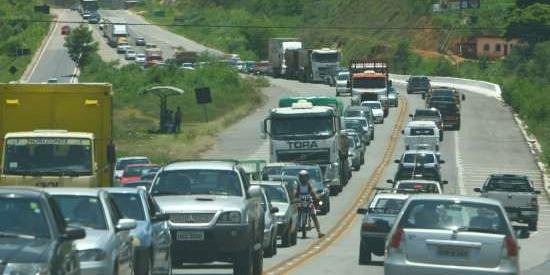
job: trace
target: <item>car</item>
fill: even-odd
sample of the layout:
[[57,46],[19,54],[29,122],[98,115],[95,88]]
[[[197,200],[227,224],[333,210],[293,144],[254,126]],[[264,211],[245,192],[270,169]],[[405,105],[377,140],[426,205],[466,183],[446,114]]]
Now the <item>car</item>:
[[338,74],[336,78],[336,96],[340,96],[343,93],[347,93],[351,94],[351,89],[349,88],[350,74],[348,71],[341,71],[343,72],[338,72]]
[[372,139],[371,128],[368,122],[368,119],[364,117],[344,117],[344,121],[345,123],[351,121],[359,121],[363,130],[364,139],[363,141],[367,147],[370,143]]
[[193,64],[194,63],[181,63],[183,64],[179,67],[182,69],[187,70],[195,70],[195,68]]
[[536,231],[538,222],[539,209],[537,196],[541,193],[540,190],[535,190],[534,184],[530,178],[524,175],[506,174],[491,174],[484,183],[481,188],[475,188],[474,191],[481,193],[482,197],[494,199],[500,202],[506,211],[510,220],[513,221],[527,223],[529,230]]
[[146,41],[144,37],[142,36],[137,36],[135,41],[135,45],[138,46],[144,46],[146,45]]
[[389,107],[398,107],[399,103],[399,98],[398,93],[395,88],[390,86],[388,90],[388,95],[387,95]]
[[130,48],[128,48],[125,52],[125,60],[134,60],[136,59],[136,55],[137,55],[135,51],[136,50],[134,50]]
[[146,62],[146,58],[145,54],[141,53],[137,53],[135,57],[135,60],[134,60],[137,64],[142,65],[144,66]]
[[177,161],[164,166],[158,173],[149,190],[157,202],[162,212],[170,214],[169,227],[173,237],[172,248],[172,267],[180,267],[184,263],[206,263],[218,261],[232,263],[234,274],[257,275],[261,274],[263,267],[263,253],[264,213],[260,204],[262,194],[259,186],[251,185],[244,171],[237,161],[227,160],[191,160],[187,161]]
[[151,162],[148,157],[140,156],[135,156],[131,157],[126,157],[118,158],[116,161],[114,175],[117,180],[119,180],[122,176],[127,165],[134,164],[150,164]]
[[413,167],[420,166],[429,167],[440,168],[440,164],[446,163],[445,161],[440,159],[439,155],[432,151],[426,150],[406,150],[398,160],[397,158],[394,162],[404,167]]
[[277,222],[277,234],[281,239],[282,247],[288,247],[297,244],[297,228],[298,212],[296,203],[294,203],[288,190],[285,183],[278,181],[262,181],[254,183],[261,186],[265,192],[272,205],[278,208],[278,212],[274,214]]
[[146,43],[145,46],[146,49],[150,49],[157,48],[157,45],[152,43]]
[[126,52],[127,51],[131,49],[131,46],[127,44],[121,44],[117,46],[117,53],[120,54],[125,54]]
[[356,143],[356,141],[352,138],[354,137],[348,137],[348,159],[350,163],[350,165],[355,171],[359,171],[362,164],[362,161],[364,161],[363,156],[360,145]]
[[66,35],[70,34],[71,30],[71,27],[69,25],[65,25],[61,27],[61,35]]
[[281,175],[269,175],[268,180],[270,181],[274,181],[281,182],[287,189],[290,195],[294,194],[295,191],[299,183],[299,180],[297,176],[283,174]]
[[92,12],[94,13],[90,13],[89,18],[88,16],[87,21],[91,24],[98,24],[100,22],[101,18],[101,16],[96,12]]
[[400,180],[395,183],[393,188],[395,193],[409,194],[424,193],[442,194],[443,191],[439,182],[431,180]]
[[111,195],[112,199],[124,218],[135,219],[137,224],[136,228],[131,230],[130,234],[133,239],[133,266],[135,274],[171,274],[172,272],[170,247],[172,239],[167,223],[169,218],[168,214],[163,214],[152,197],[144,187],[138,188],[127,188],[115,187],[104,189]]
[[[510,223],[501,204],[497,201],[485,198],[452,195],[420,194],[409,197],[397,218],[389,234],[385,246],[386,255],[384,265],[384,274],[390,275],[405,274],[411,275],[438,274],[456,275],[461,274],[519,274],[519,247],[515,232]],[[527,233],[518,234],[523,236],[528,235],[528,230]]]
[[411,117],[413,121],[431,121],[435,122],[439,129],[442,130],[443,128],[443,122],[441,114],[439,110],[435,108],[431,108],[427,109],[416,109],[414,114],[410,114],[409,117]]
[[158,171],[160,168],[160,166],[156,164],[152,164],[148,163],[149,164],[131,164],[127,165],[120,180],[119,180],[121,185],[123,185],[137,181],[141,181],[142,177],[148,174],[152,171]]
[[411,76],[407,81],[407,94],[416,93],[416,92],[427,93],[431,88],[430,80],[428,77],[424,76]]
[[86,238],[74,242],[81,262],[81,269],[84,274],[133,274],[132,264],[133,260],[132,239],[129,232],[137,226],[136,220],[123,218],[110,195],[105,190],[88,188],[64,188],[46,188],[45,191],[49,193],[60,207],[62,216],[69,225],[76,226],[82,226],[86,231]]
[[405,129],[401,131],[405,138],[405,150],[429,150],[434,152],[439,153],[440,143],[441,139],[441,131],[433,121],[411,121],[407,123]]
[[397,216],[408,197],[406,194],[394,194],[383,189],[378,189],[371,201],[367,204],[367,208],[358,208],[357,213],[363,215],[360,232],[361,240],[359,246],[359,265],[365,265],[370,264],[372,259],[372,254],[379,256],[383,256],[387,236]]
[[275,162],[271,163],[267,163],[262,169],[262,173],[261,171],[263,181],[264,180],[268,180],[271,176],[280,176],[282,175],[283,167],[288,166],[286,165],[290,165],[293,163],[279,162]]
[[441,87],[436,87],[432,88],[429,92],[422,95],[422,98],[427,100],[426,101],[433,97],[453,97],[456,104],[460,105],[462,101],[466,100],[466,96],[462,93],[458,92],[455,88],[440,86]]
[[[279,210],[278,208],[272,205],[270,200],[267,196],[264,189],[262,187],[262,198],[261,203],[262,209],[264,213],[264,236],[263,243],[264,257],[272,257],[277,254],[277,221],[275,215]],[[256,182],[251,182],[251,184],[256,184]]]
[[358,147],[361,154],[360,156],[361,160],[361,165],[364,164],[365,160],[364,156],[366,151],[366,146],[362,143],[361,138],[357,132],[353,129],[344,129],[343,131],[342,129],[342,134],[353,140]]
[[[308,171],[309,175],[309,179],[313,182],[313,186],[317,195],[320,200],[319,205],[317,209],[321,215],[327,215],[330,211],[330,186],[327,186],[329,180],[325,181],[321,167],[319,165],[311,164],[313,165],[297,164],[292,165],[288,165],[283,168],[283,172],[285,176],[293,176],[298,177],[299,172],[303,170]],[[300,181],[295,181],[298,183]]]
[[382,124],[384,121],[384,112],[381,101],[364,101],[359,105],[369,107],[372,111],[374,118],[374,122]]
[[349,105],[344,111],[344,117],[362,117],[366,119],[369,126],[370,140],[374,140],[374,135],[375,127],[374,116],[371,109],[367,106],[357,106]]
[[442,179],[441,173],[439,168],[436,167],[424,166],[419,165],[414,167],[408,167],[400,166],[396,172],[393,180],[387,180],[387,182],[394,185],[400,181],[407,180],[426,180],[439,182],[441,186],[448,184],[448,181]]
[[60,210],[48,194],[40,190],[28,188],[20,188],[2,187],[0,191],[0,253],[2,257],[1,270],[3,274],[80,274],[80,261],[77,251],[73,249],[74,243],[86,236],[85,230],[79,227],[68,226],[60,214]]
[[355,131],[356,132],[360,135],[361,141],[365,146],[369,145],[370,143],[371,138],[370,133],[367,132],[369,126],[364,124],[365,120],[358,117],[351,117],[353,118],[344,117],[343,122],[344,129],[346,130],[350,129]]
[[427,106],[429,108],[436,108],[441,113],[443,124],[443,129],[447,129],[460,130],[461,122],[460,106],[453,102],[449,100],[441,101],[436,97],[432,97]]

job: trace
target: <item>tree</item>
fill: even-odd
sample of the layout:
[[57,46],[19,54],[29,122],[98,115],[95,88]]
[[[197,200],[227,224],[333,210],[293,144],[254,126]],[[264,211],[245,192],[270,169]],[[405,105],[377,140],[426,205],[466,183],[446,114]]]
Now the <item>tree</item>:
[[409,70],[410,57],[411,55],[409,42],[405,40],[403,40],[398,43],[397,48],[393,56],[392,60],[392,64],[395,70],[400,73],[407,74]]
[[506,28],[506,36],[508,39],[519,38],[533,47],[536,43],[545,41],[550,39],[550,5],[537,3],[527,7],[524,9],[516,9],[513,13]]
[[86,66],[90,62],[91,56],[97,52],[98,48],[98,43],[93,41],[92,35],[92,31],[88,29],[85,25],[80,25],[80,26],[72,30],[70,34],[66,37],[64,45],[68,50],[69,55],[72,60],[76,63],[77,67],[81,69]]

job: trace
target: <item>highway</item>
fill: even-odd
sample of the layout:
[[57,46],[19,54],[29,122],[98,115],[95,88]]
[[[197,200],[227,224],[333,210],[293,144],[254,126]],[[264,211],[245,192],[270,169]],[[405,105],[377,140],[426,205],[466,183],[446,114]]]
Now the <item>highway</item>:
[[[450,181],[444,192],[454,194],[474,195],[473,188],[479,186],[491,172],[527,174],[534,179],[539,190],[543,190],[541,183],[541,174],[529,149],[508,107],[498,100],[464,90],[467,97],[462,110],[462,129],[457,132],[446,132],[441,151],[442,158],[447,162],[443,166],[443,179]],[[383,258],[374,257],[375,264],[368,266],[358,266],[359,233],[360,217],[356,215],[351,221],[350,227],[338,235],[330,234],[326,237],[330,242],[328,246],[316,245],[316,238],[300,239],[295,247],[279,249],[276,257],[264,259],[264,270],[274,274],[287,269],[292,274],[383,274]],[[307,84],[280,79],[270,79],[271,86],[263,89],[268,101],[249,116],[228,128],[218,135],[216,145],[203,157],[249,159],[268,159],[268,142],[260,138],[259,125],[269,109],[277,105],[278,97],[302,95],[334,95],[334,89],[325,85]],[[367,149],[366,163],[359,172],[354,172],[352,180],[340,195],[331,198],[331,213],[320,218],[323,230],[327,231],[338,226],[339,219],[351,209],[351,202],[355,200],[382,160],[395,125],[399,123],[398,110],[394,107],[383,125],[377,125],[375,140]],[[550,266],[550,251],[546,241],[550,239],[550,202],[544,191],[539,198],[540,211],[539,230],[531,233],[530,239],[521,240],[520,260],[523,274],[547,274]],[[56,26],[50,41],[46,45],[44,53],[30,75],[29,82],[42,82],[57,76],[61,82],[69,82],[71,77],[60,77],[74,74],[74,65],[64,50],[62,38],[59,34],[60,26]],[[157,44],[167,56],[177,47],[181,46],[188,50],[209,51],[216,54],[220,53],[158,27],[157,26],[130,26],[131,36],[142,35],[149,42]],[[178,270],[177,274],[232,274],[227,265],[215,266]],[[129,23],[144,23],[142,18],[126,11],[101,11],[102,16],[115,17]],[[407,95],[401,86],[397,86],[403,100],[407,102],[408,114],[416,108],[424,107],[420,95]],[[374,184],[383,187],[388,186],[385,180],[393,177],[396,167],[391,161],[382,171],[381,179]],[[392,159],[398,158],[404,147],[400,136],[396,141]],[[59,11],[60,18],[80,20],[78,13]],[[104,59],[116,58],[111,49],[103,48],[100,53]],[[297,256],[313,252],[318,253],[306,261],[297,260]],[[349,97],[342,97],[345,102],[349,103]],[[406,114],[402,119],[409,120]]]

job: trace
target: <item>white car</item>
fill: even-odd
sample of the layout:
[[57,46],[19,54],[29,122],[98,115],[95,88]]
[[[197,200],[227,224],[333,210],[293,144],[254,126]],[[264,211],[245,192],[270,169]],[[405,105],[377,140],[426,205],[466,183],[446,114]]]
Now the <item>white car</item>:
[[382,105],[380,101],[365,101],[361,103],[361,106],[365,106],[369,107],[372,111],[374,118],[375,123],[383,123],[384,121],[384,111]]
[[430,180],[403,180],[395,183],[394,190],[395,193],[408,194],[422,193],[437,194],[442,194],[443,191],[439,182]]
[[140,156],[137,156],[133,157],[125,157],[117,159],[114,173],[115,179],[117,179],[121,178],[123,174],[126,167],[131,164],[149,164],[152,162],[146,157]]
[[125,54],[127,50],[129,50],[131,47],[130,46],[126,44],[121,44],[123,45],[118,45],[117,48],[117,53],[120,54]]
[[439,154],[432,151],[426,150],[406,150],[402,155],[400,159],[396,159],[394,162],[399,164],[404,167],[413,167],[421,165],[425,167],[431,167],[440,168],[440,164],[446,163],[440,159]]
[[435,122],[431,121],[410,121],[402,132],[405,138],[405,144],[406,150],[428,150],[433,151],[437,153],[439,150],[441,138],[441,133],[438,127]]
[[338,96],[343,93],[351,93],[351,89],[348,88],[348,86],[350,78],[350,73],[346,71],[342,72],[339,72],[336,78],[336,96]]
[[146,58],[145,54],[141,53],[137,53],[135,57],[135,62],[141,65],[145,65],[146,62]]
[[125,59],[128,60],[134,60],[136,59],[136,55],[137,55],[135,51],[136,50],[131,49],[127,49],[125,55]]

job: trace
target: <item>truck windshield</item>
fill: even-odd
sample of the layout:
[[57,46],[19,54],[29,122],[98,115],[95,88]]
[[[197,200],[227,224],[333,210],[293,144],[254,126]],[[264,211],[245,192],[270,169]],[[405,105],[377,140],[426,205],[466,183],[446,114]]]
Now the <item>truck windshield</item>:
[[10,175],[45,174],[48,175],[92,175],[92,140],[80,138],[38,137],[30,138],[11,138],[7,139],[6,143],[4,167],[5,174]]
[[331,117],[311,117],[297,116],[290,118],[276,118],[272,120],[271,125],[271,131],[274,136],[313,136],[322,135],[331,136],[335,133],[333,122]]
[[153,196],[168,195],[213,195],[236,196],[243,196],[242,188],[236,172],[227,170],[206,170],[202,169],[198,170],[190,170],[165,171],[158,175],[152,185],[151,192]]
[[354,78],[352,82],[353,84],[353,88],[364,88],[368,89],[381,88],[386,88],[386,79],[384,78]]
[[312,55],[312,59],[314,62],[325,63],[334,63],[338,62],[338,53],[313,53]]

